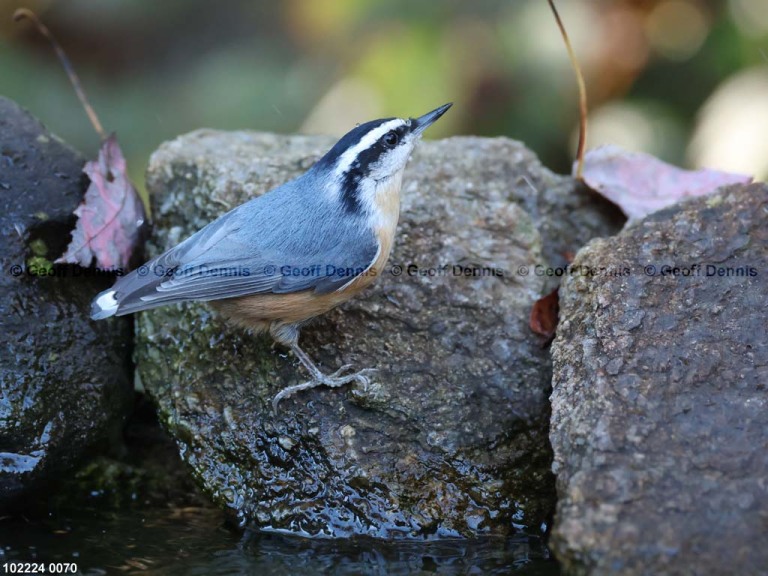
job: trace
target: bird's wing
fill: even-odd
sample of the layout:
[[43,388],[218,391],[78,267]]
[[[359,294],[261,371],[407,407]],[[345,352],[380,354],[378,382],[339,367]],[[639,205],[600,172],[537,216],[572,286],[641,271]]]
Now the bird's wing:
[[244,205],[213,222],[180,244],[119,280],[110,291],[106,291],[94,301],[94,317],[99,313],[97,305],[104,294],[113,298],[117,307],[114,314],[123,315],[171,303],[194,300],[206,301],[236,297],[259,293],[287,293],[308,290],[325,293],[339,289],[370,268],[378,254],[379,246],[375,235],[359,221],[357,225],[341,226],[332,212],[324,212],[321,206],[298,211],[291,201]]

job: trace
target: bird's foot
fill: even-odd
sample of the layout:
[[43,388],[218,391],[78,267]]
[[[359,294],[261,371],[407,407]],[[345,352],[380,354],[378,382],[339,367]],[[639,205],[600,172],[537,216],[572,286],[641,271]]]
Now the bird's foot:
[[376,369],[364,369],[354,373],[342,376],[342,374],[351,368],[351,365],[344,365],[337,371],[329,375],[318,372],[312,379],[302,383],[287,387],[274,396],[272,403],[273,411],[277,413],[277,407],[280,401],[289,397],[299,392],[317,387],[322,385],[334,388],[356,381],[366,389],[370,381],[368,375],[376,371]]

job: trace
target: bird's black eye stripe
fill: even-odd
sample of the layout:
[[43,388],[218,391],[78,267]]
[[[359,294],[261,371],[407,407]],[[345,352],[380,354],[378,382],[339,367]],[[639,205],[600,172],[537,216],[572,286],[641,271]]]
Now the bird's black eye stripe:
[[[371,168],[390,150],[396,148],[407,134],[411,124],[405,124],[381,135],[374,144],[365,149],[359,151],[355,159],[343,173],[342,178],[343,201],[347,210],[352,213],[358,212],[361,208],[359,195],[361,182],[369,173]],[[338,142],[339,150],[335,153],[338,158],[342,153],[342,148]],[[368,126],[368,130],[376,129],[376,125]],[[326,156],[333,157],[334,149]],[[352,142],[346,148],[354,146],[356,142]]]
[[383,136],[382,141],[384,145],[390,148],[394,148],[398,143],[400,138],[396,131],[389,131]]
[[391,149],[396,147],[402,140],[404,136],[408,129],[409,125],[406,124],[388,132],[379,139],[379,143],[386,148]]

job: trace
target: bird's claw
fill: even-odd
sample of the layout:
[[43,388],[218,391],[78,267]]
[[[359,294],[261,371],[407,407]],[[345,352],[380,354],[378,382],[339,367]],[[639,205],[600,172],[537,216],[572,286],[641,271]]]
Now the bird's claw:
[[335,372],[329,375],[322,375],[302,383],[287,387],[274,396],[272,403],[273,411],[277,413],[277,408],[280,401],[302,391],[317,387],[322,385],[334,388],[356,381],[367,391],[367,388],[370,383],[369,374],[378,371],[373,368],[363,369],[357,372],[343,376],[341,374],[351,368],[351,365],[344,365]]

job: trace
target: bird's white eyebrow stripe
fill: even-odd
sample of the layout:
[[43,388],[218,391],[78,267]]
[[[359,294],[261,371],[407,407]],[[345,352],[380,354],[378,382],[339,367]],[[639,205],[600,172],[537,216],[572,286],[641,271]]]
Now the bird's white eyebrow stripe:
[[340,177],[347,171],[357,158],[360,152],[371,147],[383,134],[407,123],[407,121],[399,118],[395,118],[378,126],[369,132],[356,144],[343,153],[336,164],[335,176]]

